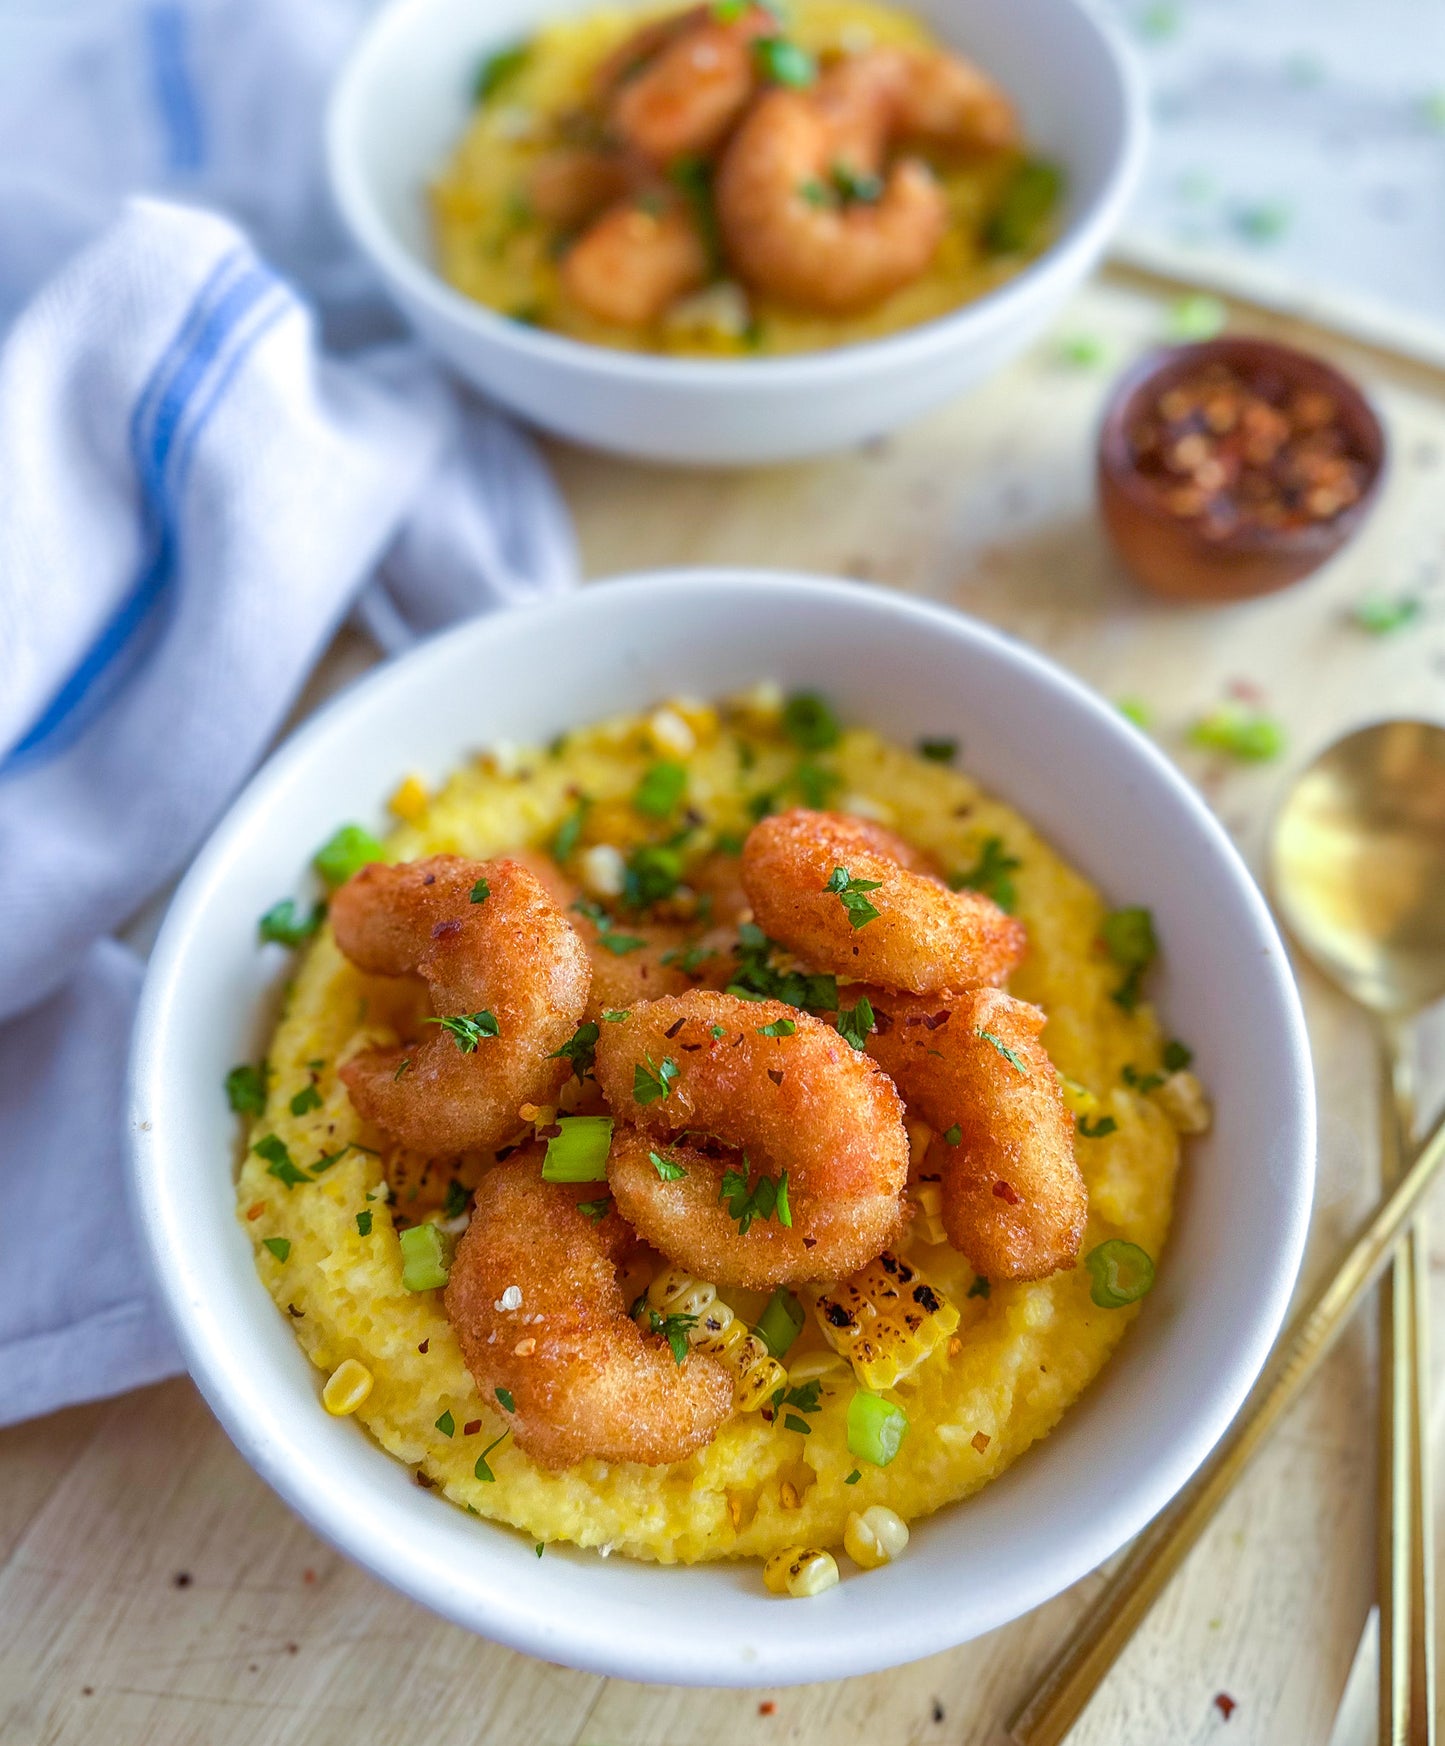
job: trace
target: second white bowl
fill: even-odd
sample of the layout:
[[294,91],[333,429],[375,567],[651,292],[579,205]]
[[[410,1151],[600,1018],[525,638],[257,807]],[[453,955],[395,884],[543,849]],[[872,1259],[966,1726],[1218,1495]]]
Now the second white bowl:
[[975,59],[1017,99],[1029,140],[1064,167],[1067,186],[1061,234],[1053,246],[1008,284],[946,317],[878,341],[793,357],[734,361],[689,360],[617,351],[527,327],[480,305],[447,285],[433,265],[425,189],[470,116],[474,71],[487,51],[529,34],[544,18],[591,10],[595,0],[399,0],[365,34],[340,75],[328,117],[328,157],[334,196],[355,239],[420,334],[480,389],[540,426],[583,443],[648,459],[682,463],[757,463],[805,456],[854,444],[920,414],[998,369],[1035,337],[1098,260],[1134,184],[1143,150],[1144,108],[1131,60],[1112,29],[1081,0],[907,0],[941,37]]

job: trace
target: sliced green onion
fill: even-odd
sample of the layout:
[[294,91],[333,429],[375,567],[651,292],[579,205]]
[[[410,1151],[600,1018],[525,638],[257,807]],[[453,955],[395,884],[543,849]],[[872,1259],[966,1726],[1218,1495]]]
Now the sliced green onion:
[[756,1325],[755,1332],[764,1341],[774,1359],[781,1359],[793,1344],[804,1325],[805,1313],[800,1301],[783,1286],[774,1291]]
[[785,733],[803,750],[813,752],[825,750],[835,745],[841,737],[841,724],[827,701],[818,693],[800,692],[789,697],[783,710],[782,723]]
[[1096,1247],[1085,1258],[1085,1265],[1092,1277],[1091,1298],[1098,1307],[1111,1308],[1124,1307],[1141,1299],[1152,1287],[1155,1277],[1154,1263],[1146,1251],[1136,1245],[1121,1239],[1112,1239]]
[[614,1119],[600,1116],[572,1116],[560,1121],[560,1132],[549,1140],[542,1170],[543,1180],[559,1183],[579,1183],[605,1180],[607,1159],[611,1144]]
[[1206,750],[1221,752],[1244,762],[1266,762],[1278,758],[1287,747],[1287,736],[1281,723],[1274,718],[1236,703],[1227,703],[1195,721],[1188,733],[1189,743]]
[[687,779],[687,767],[675,761],[663,760],[652,765],[644,774],[632,796],[632,804],[635,810],[653,819],[664,819],[670,816],[683,796]]
[[340,827],[314,855],[313,864],[325,883],[333,890],[343,884],[364,866],[386,858],[386,848],[373,834],[357,824],[347,824]]
[[435,1224],[423,1223],[402,1231],[399,1238],[403,1263],[402,1282],[406,1291],[419,1292],[440,1288],[446,1284],[449,1274],[449,1261],[445,1236]]
[[908,1416],[900,1407],[871,1392],[860,1390],[851,1399],[847,1416],[847,1445],[851,1454],[876,1466],[886,1466],[894,1459],[909,1428]]

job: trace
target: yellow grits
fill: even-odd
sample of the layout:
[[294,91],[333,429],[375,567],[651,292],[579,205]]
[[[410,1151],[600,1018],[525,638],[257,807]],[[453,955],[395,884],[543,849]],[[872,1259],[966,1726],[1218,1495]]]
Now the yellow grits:
[[[960,162],[939,158],[932,165],[947,199],[951,220],[928,273],[866,312],[849,317],[810,314],[755,295],[740,304],[735,293],[720,306],[707,292],[650,329],[635,330],[602,323],[564,297],[559,281],[558,256],[564,241],[532,216],[526,191],[532,165],[569,133],[566,119],[587,103],[597,66],[646,20],[680,10],[677,5],[606,9],[544,25],[530,40],[525,59],[488,100],[479,104],[465,133],[429,191],[436,256],[442,275],[463,293],[507,315],[593,343],[679,355],[730,357],[785,354],[874,339],[941,317],[1012,278],[1049,239],[1046,226],[1017,252],[994,252],[985,245],[984,228],[1024,162],[1019,152],[997,152]],[[787,36],[822,59],[874,46],[933,47],[937,42],[917,19],[872,0],[793,0],[787,11]]]
[[[477,1456],[506,1430],[505,1415],[478,1395],[435,1291],[406,1292],[380,1155],[351,1148],[309,1180],[289,1187],[250,1149],[239,1174],[238,1207],[264,1283],[323,1377],[346,1358],[360,1360],[376,1380],[357,1416],[380,1444],[459,1505],[522,1530],[534,1542],[566,1541],[665,1562],[768,1555],[788,1545],[839,1546],[848,1514],[882,1502],[909,1520],[975,1492],[1049,1431],[1102,1366],[1137,1311],[1095,1307],[1083,1265],[1039,1283],[1000,1284],[970,1297],[974,1273],[952,1248],[907,1239],[901,1249],[962,1312],[958,1331],[887,1395],[906,1410],[910,1428],[894,1461],[880,1469],[849,1454],[844,1420],[856,1383],[845,1362],[821,1370],[821,1402],[807,1437],[750,1413],[729,1418],[712,1444],[672,1468],[585,1463],[558,1473],[535,1466],[508,1438],[488,1456],[493,1483],[475,1477]],[[1121,975],[1097,942],[1107,905],[1016,813],[955,771],[852,728],[833,749],[806,757],[831,778],[829,805],[882,819],[951,869],[973,866],[986,839],[997,836],[1020,864],[1011,876],[1031,950],[1011,989],[1048,1011],[1044,1040],[1061,1072],[1090,1090],[1115,1131],[1076,1143],[1091,1202],[1084,1251],[1121,1236],[1158,1257],[1168,1229],[1180,1141],[1159,1100],[1123,1083],[1125,1065],[1156,1071],[1163,1039],[1147,1003],[1128,1013],[1109,998]],[[678,713],[694,724],[684,804],[707,821],[694,835],[698,849],[747,831],[751,796],[797,805],[800,755],[779,730],[775,706],[765,702],[618,720],[575,732],[550,749],[482,756],[459,771],[430,800],[415,779],[404,784],[393,806],[409,816],[387,845],[397,859],[445,851],[480,857],[547,840],[588,795],[582,843],[662,840],[673,827],[641,819],[627,800],[660,750],[675,757]],[[364,1045],[397,1040],[391,1024],[412,1008],[414,996],[348,965],[325,928],[301,958],[269,1051],[269,1102],[249,1138],[277,1135],[306,1174],[350,1143],[381,1144],[358,1120],[335,1073],[337,1062]],[[811,1315],[785,1362],[800,1379],[827,1364],[827,1350]],[[395,1211],[419,1219],[436,1199],[399,1176]],[[738,1313],[755,1319],[762,1297],[725,1292]],[[322,1104],[305,1109],[314,1080]]]

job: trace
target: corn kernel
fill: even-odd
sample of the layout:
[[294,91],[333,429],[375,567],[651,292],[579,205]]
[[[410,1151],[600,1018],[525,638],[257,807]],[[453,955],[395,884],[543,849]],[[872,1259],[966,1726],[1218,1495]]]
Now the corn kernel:
[[1061,1074],[1060,1078],[1064,1101],[1068,1109],[1076,1115],[1092,1115],[1099,1109],[1099,1098],[1085,1086],[1079,1082]]
[[696,748],[696,738],[690,725],[674,708],[664,706],[653,713],[648,722],[648,735],[654,750],[661,756],[678,759],[686,759]]
[[1183,1135],[1197,1135],[1207,1132],[1212,1122],[1212,1108],[1200,1079],[1191,1071],[1181,1070],[1168,1075],[1154,1093],[1155,1098],[1176,1130]]
[[780,1487],[780,1501],[783,1508],[794,1510],[800,1507],[801,1500],[796,1487],[789,1480],[782,1480]]
[[690,728],[699,744],[708,743],[716,737],[719,730],[718,711],[711,705],[689,696],[672,699],[670,707]]
[[776,723],[781,716],[785,700],[782,688],[776,681],[763,680],[758,682],[748,690],[735,696],[731,701],[738,714],[764,725]]
[[822,1549],[793,1546],[779,1552],[766,1562],[763,1573],[765,1586],[773,1593],[798,1598],[805,1598],[821,1593],[837,1584],[839,1576],[836,1562],[830,1553]]
[[618,897],[625,890],[626,862],[621,852],[612,844],[600,843],[586,848],[578,857],[578,869],[583,885],[590,894],[600,897]]
[[908,1118],[905,1124],[910,1150],[910,1167],[915,1169],[921,1166],[934,1133],[933,1127],[917,1118]]
[[764,1358],[754,1366],[739,1374],[735,1383],[734,1410],[740,1412],[755,1411],[780,1388],[787,1386],[787,1373],[781,1364],[769,1356]]
[[909,1263],[886,1250],[864,1269],[831,1289],[814,1293],[814,1311],[819,1327],[830,1346],[850,1362],[861,1384],[875,1392],[890,1388],[914,1370],[956,1330],[960,1320],[958,1308]]
[[889,826],[895,822],[896,814],[892,806],[867,795],[856,792],[851,792],[844,796],[839,808],[842,812]]
[[900,1555],[909,1542],[909,1529],[902,1519],[891,1509],[883,1505],[874,1505],[861,1512],[850,1512],[845,1525],[844,1546],[848,1554],[861,1568],[872,1569],[881,1567]]
[[349,1358],[342,1361],[327,1380],[322,1392],[322,1400],[326,1411],[333,1416],[346,1416],[356,1411],[368,1397],[373,1387],[373,1374],[356,1359]]
[[942,1219],[942,1190],[939,1182],[918,1182],[910,1191],[916,1210],[911,1232],[924,1243],[936,1245],[947,1241],[947,1234]]
[[395,816],[408,823],[417,823],[425,813],[430,799],[427,788],[418,776],[412,774],[407,776],[394,791],[388,802],[389,809]]
[[844,1368],[845,1361],[836,1353],[831,1350],[815,1350],[802,1355],[786,1367],[789,1387],[798,1387]]

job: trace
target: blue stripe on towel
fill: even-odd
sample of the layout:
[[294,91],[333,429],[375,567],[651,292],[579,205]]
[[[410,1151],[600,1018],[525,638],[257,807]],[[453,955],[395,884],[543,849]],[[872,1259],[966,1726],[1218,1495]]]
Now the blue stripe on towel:
[[[179,491],[199,434],[247,354],[287,306],[279,296],[268,311],[260,306],[267,293],[281,288],[273,274],[255,262],[238,274],[228,269],[241,258],[239,252],[223,260],[199,292],[181,328],[149,380],[131,422],[130,443],[151,550],[132,588],[33,726],[0,763],[0,778],[72,742],[112,693],[121,675],[120,657],[133,649],[137,634],[175,578]],[[190,408],[200,395],[200,406],[183,440],[178,441]],[[240,333],[228,355],[225,347]],[[246,329],[247,316],[257,315]]]
[[206,154],[201,108],[188,63],[188,19],[181,4],[166,3],[149,6],[144,18],[154,100],[165,132],[168,169],[177,173],[194,172],[202,166]]

